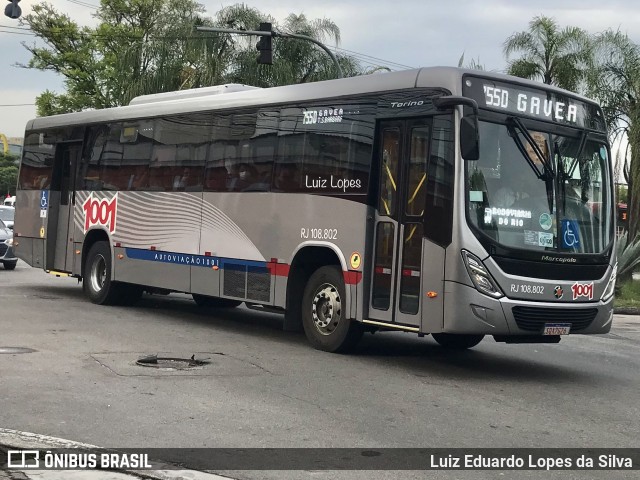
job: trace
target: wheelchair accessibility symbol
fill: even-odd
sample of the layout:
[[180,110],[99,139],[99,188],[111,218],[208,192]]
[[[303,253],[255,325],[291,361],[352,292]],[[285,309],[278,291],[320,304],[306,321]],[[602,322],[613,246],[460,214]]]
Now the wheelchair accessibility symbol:
[[579,235],[579,231],[577,221],[573,220],[562,220],[562,248],[578,248],[580,244]]
[[40,205],[41,209],[47,209],[48,205],[48,196],[49,192],[46,190],[42,190],[40,194]]
[[40,217],[42,218],[46,218],[47,214],[48,205],[48,201],[49,191],[47,190],[42,190],[40,193]]

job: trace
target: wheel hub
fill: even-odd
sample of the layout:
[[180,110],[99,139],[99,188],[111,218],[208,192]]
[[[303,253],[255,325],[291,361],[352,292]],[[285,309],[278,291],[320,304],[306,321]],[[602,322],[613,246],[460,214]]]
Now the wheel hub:
[[338,291],[336,287],[330,284],[324,284],[318,290],[313,298],[312,311],[312,316],[315,327],[322,335],[329,335],[335,330],[341,318],[341,299]]
[[91,270],[90,279],[92,289],[96,292],[100,292],[103,288],[106,280],[106,261],[102,255],[97,255],[94,260],[92,266]]

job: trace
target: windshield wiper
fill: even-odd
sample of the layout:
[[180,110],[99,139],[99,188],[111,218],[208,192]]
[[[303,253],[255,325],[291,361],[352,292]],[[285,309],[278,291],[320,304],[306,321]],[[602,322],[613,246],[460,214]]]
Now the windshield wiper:
[[577,153],[566,174],[566,178],[572,178],[575,169],[586,144],[587,136],[587,131],[582,131],[579,145]]
[[[554,199],[554,180],[555,176],[550,157],[546,157],[526,127],[518,117],[508,117],[506,124],[507,128],[510,135],[513,139],[521,153],[538,178],[546,183],[545,184],[549,211],[553,213]],[[520,132],[527,142],[543,167],[541,172],[531,158],[518,134],[516,127]]]
[[[531,168],[539,179],[547,181],[554,178],[553,166],[540,149],[538,145],[532,137],[527,128],[518,117],[508,117],[506,124],[507,128],[510,135],[513,139],[518,149],[524,157]],[[544,168],[541,172],[530,156],[516,129],[518,129],[527,142]]]
[[560,193],[560,197],[562,200],[562,212],[564,212],[566,208],[566,180],[569,176],[564,169],[564,160],[559,146],[559,142],[556,140],[554,143],[554,154],[557,159],[557,173],[558,171],[557,180],[557,187]]
[[567,171],[564,170],[564,158],[561,152],[558,140],[554,141],[554,153],[558,159],[557,165],[558,175],[558,188],[562,201],[562,210],[566,210],[566,181],[572,178],[586,144],[588,133],[584,130],[581,134],[579,145],[575,157],[572,161]]

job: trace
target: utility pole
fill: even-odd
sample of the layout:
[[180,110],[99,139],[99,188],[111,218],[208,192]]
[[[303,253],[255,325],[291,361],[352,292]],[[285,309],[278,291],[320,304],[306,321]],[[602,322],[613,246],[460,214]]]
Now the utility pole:
[[267,28],[268,25],[269,30],[257,30],[259,31],[233,29],[213,27],[195,27],[199,31],[204,31],[236,34],[243,35],[253,35],[261,37],[268,37],[269,42],[258,42],[257,48],[260,52],[258,63],[272,64],[266,60],[271,60],[271,39],[279,37],[282,38],[294,38],[309,41],[317,45],[327,53],[334,63],[337,74],[337,78],[343,78],[343,73],[338,61],[334,54],[330,51],[326,45],[308,36],[296,34],[283,33],[273,30],[270,23],[262,23],[260,28]]

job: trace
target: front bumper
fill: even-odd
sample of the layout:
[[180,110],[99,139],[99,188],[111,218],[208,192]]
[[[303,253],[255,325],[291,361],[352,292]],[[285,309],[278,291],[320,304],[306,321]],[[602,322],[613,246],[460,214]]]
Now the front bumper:
[[15,254],[13,247],[11,247],[1,242],[0,243],[0,262],[10,262],[17,261],[18,259]]
[[568,323],[572,325],[570,334],[603,334],[610,332],[613,316],[613,297],[606,302],[581,302],[569,303],[514,300],[508,298],[494,299],[480,293],[475,288],[459,283],[447,282],[445,293],[445,312],[443,332],[454,333],[522,336],[541,335],[545,323]]

